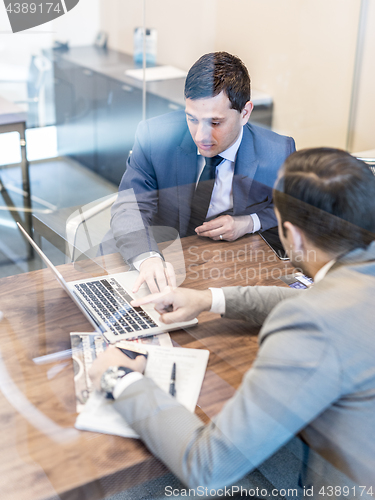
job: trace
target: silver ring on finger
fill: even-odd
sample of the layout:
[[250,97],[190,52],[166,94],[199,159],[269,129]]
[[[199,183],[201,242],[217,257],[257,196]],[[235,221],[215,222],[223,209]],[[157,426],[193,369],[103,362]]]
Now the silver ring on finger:
[[219,236],[220,240],[224,239],[223,238],[223,236],[221,233]]

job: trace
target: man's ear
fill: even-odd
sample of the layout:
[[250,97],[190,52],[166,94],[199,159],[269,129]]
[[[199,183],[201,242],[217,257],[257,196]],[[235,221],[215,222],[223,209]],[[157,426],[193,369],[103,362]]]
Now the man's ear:
[[287,221],[282,224],[286,231],[286,238],[292,248],[294,252],[303,252],[305,247],[305,243],[304,236],[300,228]]
[[248,101],[245,105],[245,106],[241,112],[241,118],[244,126],[248,121],[249,119],[254,106],[252,102],[250,101]]

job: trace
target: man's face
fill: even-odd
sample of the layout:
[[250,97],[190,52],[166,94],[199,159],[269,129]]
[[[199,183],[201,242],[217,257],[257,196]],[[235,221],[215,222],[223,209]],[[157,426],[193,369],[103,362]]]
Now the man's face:
[[201,99],[186,99],[186,103],[185,112],[190,133],[201,155],[207,157],[212,157],[224,151],[229,147],[237,140],[242,126],[246,124],[252,111],[253,105],[250,101],[246,104],[244,109],[240,112],[231,108],[231,103],[225,93],[223,92],[214,97]]

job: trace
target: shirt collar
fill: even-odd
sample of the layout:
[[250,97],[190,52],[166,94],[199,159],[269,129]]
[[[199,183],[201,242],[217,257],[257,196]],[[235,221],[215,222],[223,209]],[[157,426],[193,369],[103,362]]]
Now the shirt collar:
[[324,278],[331,267],[335,264],[336,260],[335,258],[324,265],[316,274],[314,278],[314,283],[316,283],[320,281]]
[[[242,140],[243,134],[243,127],[241,127],[240,133],[237,139],[234,144],[233,144],[228,148],[224,151],[219,154],[218,156],[219,156],[226,160],[233,162],[235,161],[238,150]],[[200,155],[199,151],[198,150],[198,155]]]

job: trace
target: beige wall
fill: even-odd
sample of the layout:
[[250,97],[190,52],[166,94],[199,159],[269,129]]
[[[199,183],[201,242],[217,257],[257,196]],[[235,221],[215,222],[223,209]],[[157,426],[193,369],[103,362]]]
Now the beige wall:
[[[186,70],[204,53],[215,50],[216,12],[216,6],[217,0],[190,0],[186,2],[182,0],[146,0],[146,26],[152,28],[156,28],[158,33],[158,63],[165,64],[171,64]],[[103,30],[110,32],[109,45],[113,48],[130,53],[133,53],[133,29],[137,26],[143,26],[143,2],[139,0],[101,0],[101,17]]]
[[[223,0],[219,0],[217,32],[222,34],[217,39],[216,48],[236,53],[243,59],[251,72],[254,88],[265,91],[273,96],[275,104],[274,129],[294,137],[298,148],[321,145],[345,147],[348,119],[357,27],[360,1],[346,0],[270,0],[233,0],[231,9],[225,8],[228,4]],[[227,25],[232,26],[230,30],[224,29]]]
[[[298,148],[313,146],[327,145],[345,148],[346,140],[360,0],[266,0],[191,0],[187,2],[180,0],[147,0],[146,25],[158,29],[158,62],[173,64],[186,70],[203,53],[214,50],[226,50],[236,54],[243,59],[250,71],[254,87],[272,95],[274,99],[274,130],[294,136]],[[101,18],[103,28],[110,32],[110,46],[131,53],[133,44],[132,33],[133,27],[142,24],[142,2],[131,0],[101,0],[102,10]]]

